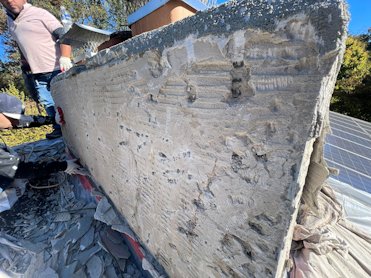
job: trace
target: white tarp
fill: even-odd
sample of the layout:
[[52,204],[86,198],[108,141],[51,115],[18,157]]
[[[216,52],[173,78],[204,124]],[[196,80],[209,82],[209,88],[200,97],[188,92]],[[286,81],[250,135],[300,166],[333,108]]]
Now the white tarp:
[[[343,197],[347,200],[342,203],[351,206],[353,205],[353,209],[348,209],[349,216],[345,216],[342,206],[338,201],[332,188],[325,184],[318,196],[318,209],[317,213],[312,210],[303,204],[300,210],[300,214],[294,231],[293,240],[293,246],[291,254],[291,259],[293,263],[293,268],[290,273],[290,278],[329,277],[371,277],[371,236],[349,221],[351,219],[357,219],[357,223],[364,223],[364,226],[369,229],[369,225],[362,215],[366,206],[361,206],[359,200],[364,200],[366,195],[360,194],[363,192],[350,191],[349,196],[347,191],[343,191]],[[359,201],[353,203],[352,199],[353,198]]]
[[334,189],[337,200],[342,206],[344,210],[344,219],[348,220],[366,232],[371,234],[371,194],[353,187],[348,184],[338,181],[330,177],[326,182]]

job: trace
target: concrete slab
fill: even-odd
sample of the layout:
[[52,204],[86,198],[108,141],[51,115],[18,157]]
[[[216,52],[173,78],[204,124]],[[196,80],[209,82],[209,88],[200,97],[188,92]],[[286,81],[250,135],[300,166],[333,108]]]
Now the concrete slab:
[[282,276],[291,242],[292,232],[314,142],[321,132],[342,58],[348,18],[344,2],[339,0],[314,1],[253,1],[245,0],[226,4],[213,10],[204,12],[153,32],[146,33],[99,53],[88,61],[86,66],[73,69],[55,79],[52,85],[53,95],[57,105],[63,109],[66,122],[63,131],[67,145],[89,170],[97,183],[101,186],[141,240],[172,277],[261,277]]

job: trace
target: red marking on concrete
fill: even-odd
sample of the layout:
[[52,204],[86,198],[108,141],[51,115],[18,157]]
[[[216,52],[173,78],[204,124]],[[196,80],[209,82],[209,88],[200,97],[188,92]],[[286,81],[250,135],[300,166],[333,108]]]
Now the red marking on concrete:
[[62,108],[58,106],[57,108],[57,112],[59,115],[59,122],[60,120],[59,124],[63,125],[65,124],[64,115]]

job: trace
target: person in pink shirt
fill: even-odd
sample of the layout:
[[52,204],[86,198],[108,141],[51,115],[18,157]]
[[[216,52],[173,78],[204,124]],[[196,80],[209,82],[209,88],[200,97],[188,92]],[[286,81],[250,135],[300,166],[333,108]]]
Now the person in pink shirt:
[[[17,43],[21,53],[22,58],[26,61],[30,69],[36,90],[38,100],[45,108],[48,115],[54,119],[55,113],[54,102],[50,92],[50,83],[53,78],[62,71],[66,71],[72,67],[71,57],[71,46],[63,44],[59,44],[57,41],[64,33],[63,25],[49,12],[44,9],[32,6],[25,0],[0,0],[1,4],[5,7],[8,17],[8,28],[13,38]],[[47,135],[48,139],[58,138],[62,135],[60,126],[55,123],[53,132]]]

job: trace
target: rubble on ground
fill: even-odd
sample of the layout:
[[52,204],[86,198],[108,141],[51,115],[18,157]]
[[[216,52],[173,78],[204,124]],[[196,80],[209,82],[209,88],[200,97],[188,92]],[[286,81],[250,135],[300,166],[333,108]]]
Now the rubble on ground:
[[[0,214],[0,277],[21,277],[142,277],[142,273],[138,269],[134,263],[129,250],[125,244],[123,235],[106,224],[96,219],[95,214],[102,215],[93,199],[83,199],[76,196],[77,189],[75,184],[70,181],[65,173],[58,173],[45,180],[30,180],[25,193],[15,204],[11,209]],[[61,139],[53,142],[43,141],[18,147],[17,151],[29,161],[37,159],[59,159],[64,157],[64,145]],[[45,150],[46,145],[50,148]]]

